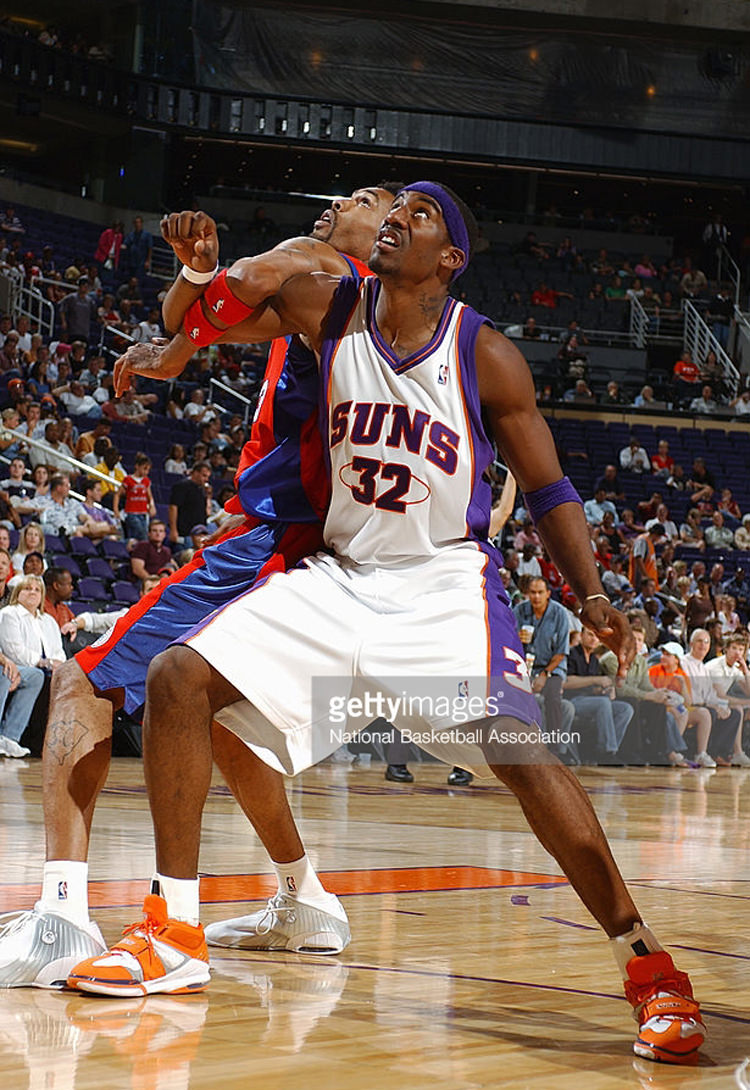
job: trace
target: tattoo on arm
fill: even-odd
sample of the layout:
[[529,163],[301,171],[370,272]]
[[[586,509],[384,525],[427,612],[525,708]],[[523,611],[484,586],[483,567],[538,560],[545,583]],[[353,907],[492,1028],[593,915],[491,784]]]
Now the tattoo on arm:
[[89,732],[88,728],[78,719],[74,717],[61,717],[50,722],[47,729],[45,740],[46,747],[59,765],[63,765]]

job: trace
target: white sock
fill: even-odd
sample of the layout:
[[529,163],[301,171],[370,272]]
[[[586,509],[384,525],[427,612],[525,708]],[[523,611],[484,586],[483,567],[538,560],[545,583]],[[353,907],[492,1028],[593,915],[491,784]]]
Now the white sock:
[[272,861],[273,866],[281,892],[314,907],[319,908],[344,920],[345,915],[336,897],[325,890],[307,856],[303,855],[300,859],[289,863],[279,863]]
[[200,909],[199,896],[199,880],[182,880],[156,873],[153,880],[159,884],[160,894],[166,902],[168,917],[195,926],[199,924]]
[[650,953],[663,952],[663,949],[647,925],[641,922],[636,924],[632,930],[620,936],[616,936],[610,940],[616,962],[624,980],[628,979],[627,964],[635,956],[643,956]]
[[87,893],[88,869],[87,862],[64,860],[53,860],[44,863],[42,890],[40,901],[43,910],[50,911],[64,917],[78,926],[86,926],[89,921],[89,913]]

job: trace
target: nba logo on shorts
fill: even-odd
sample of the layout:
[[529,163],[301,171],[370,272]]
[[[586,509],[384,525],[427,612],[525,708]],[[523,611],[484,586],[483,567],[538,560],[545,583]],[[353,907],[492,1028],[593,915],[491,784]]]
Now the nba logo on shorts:
[[297,890],[295,879],[290,876],[286,876],[286,883],[287,889],[289,893],[295,893]]
[[58,891],[57,895],[59,900],[67,900],[67,881],[59,881],[58,884]]
[[446,385],[448,380],[449,370],[449,363],[445,363],[441,364],[439,368],[437,382],[441,385]]
[[462,698],[469,698],[469,684],[468,680],[464,680],[458,683],[458,696]]

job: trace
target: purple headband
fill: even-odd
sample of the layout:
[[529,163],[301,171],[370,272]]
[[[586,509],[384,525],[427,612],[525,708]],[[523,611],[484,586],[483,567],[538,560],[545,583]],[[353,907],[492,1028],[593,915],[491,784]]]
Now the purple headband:
[[470,245],[469,234],[463,217],[456,202],[442,186],[436,183],[428,181],[419,181],[406,186],[396,195],[399,196],[407,190],[421,192],[433,198],[440,206],[451,242],[464,253],[464,262],[453,275],[451,280],[455,280],[468,266],[470,254]]

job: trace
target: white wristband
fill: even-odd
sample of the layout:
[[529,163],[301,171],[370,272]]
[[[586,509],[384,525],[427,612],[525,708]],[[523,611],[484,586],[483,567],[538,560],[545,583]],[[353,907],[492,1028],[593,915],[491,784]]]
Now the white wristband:
[[207,283],[213,279],[218,271],[219,267],[218,262],[214,269],[209,272],[199,272],[194,270],[188,266],[182,265],[182,276],[190,283],[196,285],[201,285]]

